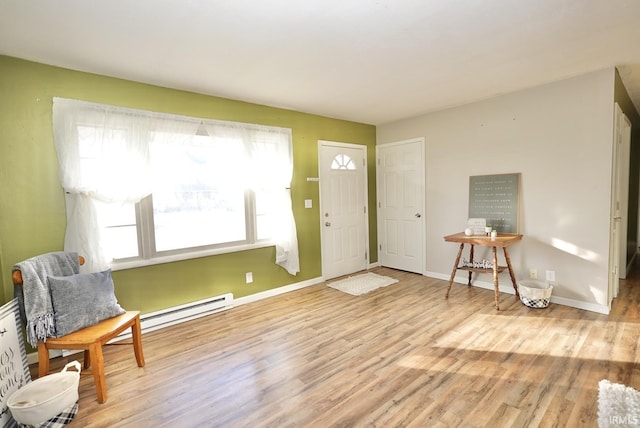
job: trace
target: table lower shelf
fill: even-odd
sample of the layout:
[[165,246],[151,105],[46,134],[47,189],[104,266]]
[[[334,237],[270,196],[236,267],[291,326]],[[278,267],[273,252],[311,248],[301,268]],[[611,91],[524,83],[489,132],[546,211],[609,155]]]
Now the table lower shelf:
[[[471,267],[461,266],[456,269],[461,270],[472,272],[481,273],[493,273],[493,268],[477,268]],[[498,270],[497,268],[498,273],[500,273],[508,269],[508,267],[506,266],[498,266]]]

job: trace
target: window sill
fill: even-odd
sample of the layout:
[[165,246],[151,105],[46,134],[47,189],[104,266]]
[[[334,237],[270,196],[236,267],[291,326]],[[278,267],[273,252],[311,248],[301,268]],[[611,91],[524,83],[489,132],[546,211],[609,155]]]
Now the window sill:
[[231,247],[212,249],[197,251],[187,252],[156,257],[148,259],[142,259],[115,261],[109,264],[112,271],[116,271],[136,268],[161,264],[211,256],[268,247],[276,245],[271,240],[259,243],[242,245]]

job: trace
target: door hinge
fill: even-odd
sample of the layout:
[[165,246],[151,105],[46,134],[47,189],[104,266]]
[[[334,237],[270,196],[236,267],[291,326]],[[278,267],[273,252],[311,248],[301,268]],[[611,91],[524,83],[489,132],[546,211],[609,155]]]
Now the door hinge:
[[368,254],[366,250],[365,253],[365,260],[367,260]]
[[367,207],[365,207],[367,206],[363,207],[363,213],[366,214],[367,212]]

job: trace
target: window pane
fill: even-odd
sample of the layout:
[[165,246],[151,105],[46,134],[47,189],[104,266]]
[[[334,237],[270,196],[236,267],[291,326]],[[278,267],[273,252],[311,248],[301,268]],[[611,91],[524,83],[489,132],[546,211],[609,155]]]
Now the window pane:
[[332,162],[331,167],[332,170],[355,170],[356,166],[352,159],[348,155],[344,154],[339,154],[335,156]]
[[230,140],[217,142],[208,137],[198,136],[190,137],[186,140],[171,142],[164,135],[162,139],[158,138],[152,146],[152,168],[154,172],[153,207],[155,230],[156,251],[163,251],[241,241],[246,241],[245,199],[243,184],[238,176],[238,164],[242,146],[241,142]]
[[108,254],[114,259],[121,259],[139,256],[135,208],[134,204],[99,204],[98,209],[98,220],[101,228],[104,247]]
[[246,240],[245,225],[244,200],[243,195],[225,195],[215,189],[209,189],[189,190],[185,189],[177,192],[154,192],[153,197],[156,251],[162,251],[210,245],[228,242],[241,241]]

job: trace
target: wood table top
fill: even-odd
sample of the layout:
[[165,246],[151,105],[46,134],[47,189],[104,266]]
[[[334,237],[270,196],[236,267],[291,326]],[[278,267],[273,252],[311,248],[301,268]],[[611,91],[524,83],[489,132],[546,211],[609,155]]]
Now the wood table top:
[[499,234],[494,239],[489,236],[479,235],[466,236],[463,232],[445,236],[444,239],[447,242],[452,242],[493,247],[506,247],[519,241],[522,239],[523,235],[519,234]]

